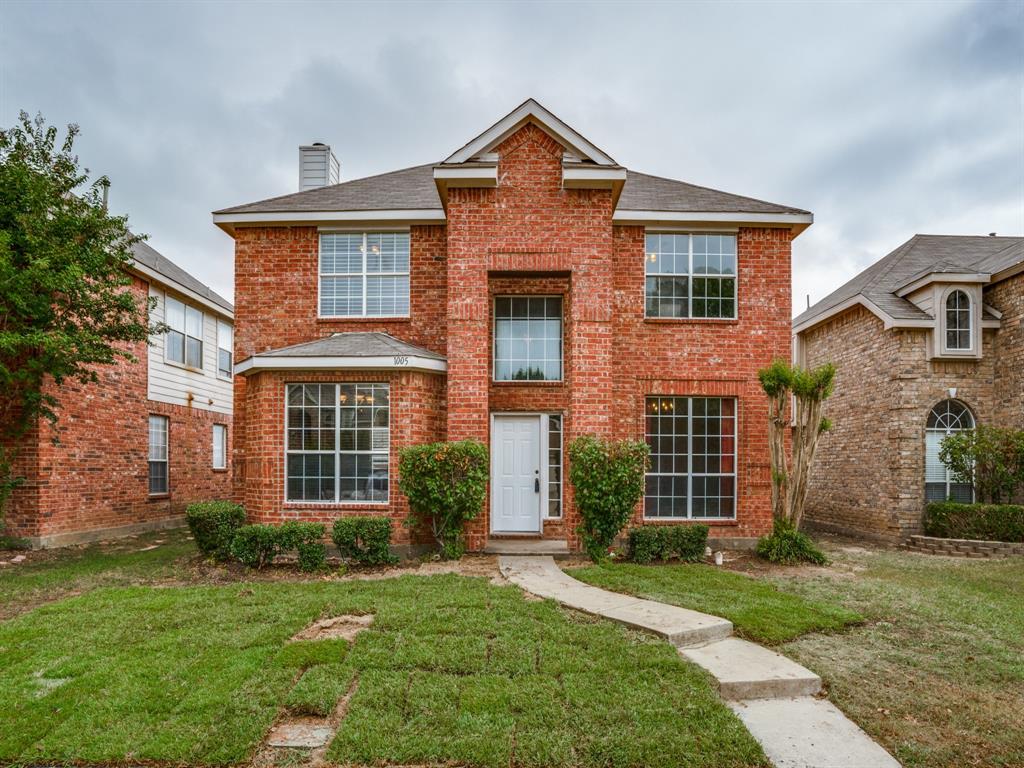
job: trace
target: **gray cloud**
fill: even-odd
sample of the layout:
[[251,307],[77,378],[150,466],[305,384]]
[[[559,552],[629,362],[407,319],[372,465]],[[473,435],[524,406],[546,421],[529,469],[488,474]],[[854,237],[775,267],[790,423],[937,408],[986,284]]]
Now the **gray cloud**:
[[83,132],[77,149],[86,165],[113,178],[112,202],[155,247],[230,297],[232,241],[210,223],[210,210],[295,190],[297,145],[317,139],[333,144],[346,179],[443,158],[528,96],[535,96],[624,164],[642,170],[811,209],[817,223],[794,243],[794,303],[817,299],[916,232],[1024,233],[1024,46],[1024,6],[1020,2],[845,4],[765,3],[611,4],[339,4],[9,3],[0,4],[0,126],[14,123],[18,110],[42,111],[51,123],[79,122]]

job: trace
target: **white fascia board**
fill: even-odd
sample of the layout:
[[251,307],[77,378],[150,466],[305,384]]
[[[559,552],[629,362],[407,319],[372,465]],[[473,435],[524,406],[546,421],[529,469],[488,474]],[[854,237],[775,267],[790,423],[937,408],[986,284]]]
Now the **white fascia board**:
[[328,222],[401,222],[410,224],[419,223],[442,223],[447,220],[443,209],[389,209],[383,210],[338,211],[305,211],[260,213],[256,212],[213,214],[213,223],[230,234],[236,225],[248,225],[269,224],[292,225],[318,224]]
[[997,319],[982,319],[981,324],[981,328],[997,329],[1001,328],[1001,320]]
[[992,276],[986,273],[951,273],[935,272],[923,276],[897,289],[896,295],[902,298],[921,288],[933,283],[988,283]]
[[[418,370],[445,373],[447,369],[446,361],[433,358],[409,355],[351,357],[339,356],[269,356],[254,355],[235,365],[234,374],[240,375],[261,370],[322,370],[326,369],[371,370],[393,369],[398,370]],[[407,362],[399,364],[395,362],[400,359]]]
[[1024,261],[1022,261],[992,275],[991,282],[996,283],[1019,274],[1024,273]]
[[171,290],[187,298],[191,301],[202,305],[216,314],[233,321],[233,312],[214,302],[208,298],[173,280],[153,270],[140,262],[133,260],[132,270],[154,283]]
[[434,176],[435,182],[443,182],[449,187],[497,187],[497,165],[486,167],[454,167],[450,168],[438,167],[434,169]]
[[613,215],[613,224],[650,224],[684,222],[696,222],[746,224],[775,224],[805,228],[813,223],[813,214],[755,213],[744,213],[684,211],[617,210]]
[[532,118],[544,129],[577,153],[597,163],[604,165],[616,165],[615,161],[562,121],[556,117],[533,99],[529,99],[519,107],[446,159],[444,163],[458,163],[465,162],[494,147]]
[[563,187],[570,188],[612,187],[616,184],[624,184],[627,176],[626,169],[612,169],[600,167],[581,167],[563,166]]

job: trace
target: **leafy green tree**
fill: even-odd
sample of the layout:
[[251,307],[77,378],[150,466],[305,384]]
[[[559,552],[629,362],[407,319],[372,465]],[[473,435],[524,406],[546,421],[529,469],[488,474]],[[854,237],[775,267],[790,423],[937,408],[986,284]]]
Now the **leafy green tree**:
[[90,182],[88,169],[82,168],[72,149],[79,127],[69,124],[65,138],[58,144],[58,130],[22,111],[18,125],[0,132],[0,375],[0,524],[8,496],[21,479],[13,473],[19,441],[42,420],[57,425],[61,386],[69,381],[97,382],[97,367],[115,363],[119,358],[132,359],[130,345],[147,340],[151,332],[161,330],[148,324],[147,304],[131,292],[127,270],[132,264],[132,246],[141,239],[129,231],[126,217],[109,215],[104,202],[105,176]]
[[979,501],[997,503],[1012,501],[1020,488],[1024,488],[1024,430],[979,425],[975,429],[962,431],[948,436],[942,441],[939,457],[942,462],[952,473],[956,482],[972,485]]
[[608,558],[609,549],[630,518],[638,502],[643,498],[645,477],[649,461],[649,447],[643,442],[627,440],[607,441],[587,435],[574,439],[569,447],[569,476],[574,488],[574,502],[580,513],[581,523],[578,529],[585,550],[592,560],[599,562]]

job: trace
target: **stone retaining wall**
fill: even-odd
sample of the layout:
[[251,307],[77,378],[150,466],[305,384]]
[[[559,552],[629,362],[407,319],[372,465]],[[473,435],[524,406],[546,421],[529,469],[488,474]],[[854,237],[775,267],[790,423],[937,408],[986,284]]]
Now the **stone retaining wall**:
[[1024,543],[976,540],[951,539],[925,536],[921,535],[912,535],[905,545],[906,549],[917,552],[957,557],[982,558],[1003,557],[1016,555],[1024,557]]

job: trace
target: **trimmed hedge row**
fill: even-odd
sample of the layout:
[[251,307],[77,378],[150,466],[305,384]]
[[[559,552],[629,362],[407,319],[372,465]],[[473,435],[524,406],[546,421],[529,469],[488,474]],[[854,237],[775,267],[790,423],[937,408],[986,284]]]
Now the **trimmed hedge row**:
[[230,555],[231,545],[237,530],[245,524],[246,516],[243,506],[227,501],[210,501],[190,504],[186,509],[186,519],[197,546],[201,553],[219,560],[226,560]]
[[927,505],[924,520],[924,532],[931,537],[998,541],[1019,543],[1024,542],[1024,505],[998,504],[966,504],[951,502],[934,502]]
[[398,561],[390,552],[390,539],[392,531],[390,518],[364,516],[339,518],[333,523],[332,538],[342,557],[364,565],[376,565],[392,563]]
[[645,564],[657,560],[667,560],[675,556],[685,562],[698,562],[704,558],[709,528],[705,525],[643,525],[629,529],[627,536],[629,559],[636,563]]
[[260,524],[243,526],[236,532],[231,548],[231,554],[238,560],[249,567],[259,569],[270,563],[276,556],[293,550],[297,551],[300,569],[304,571],[314,571],[323,569],[326,565],[326,551],[323,541],[325,526],[321,523],[288,521],[279,526]]

